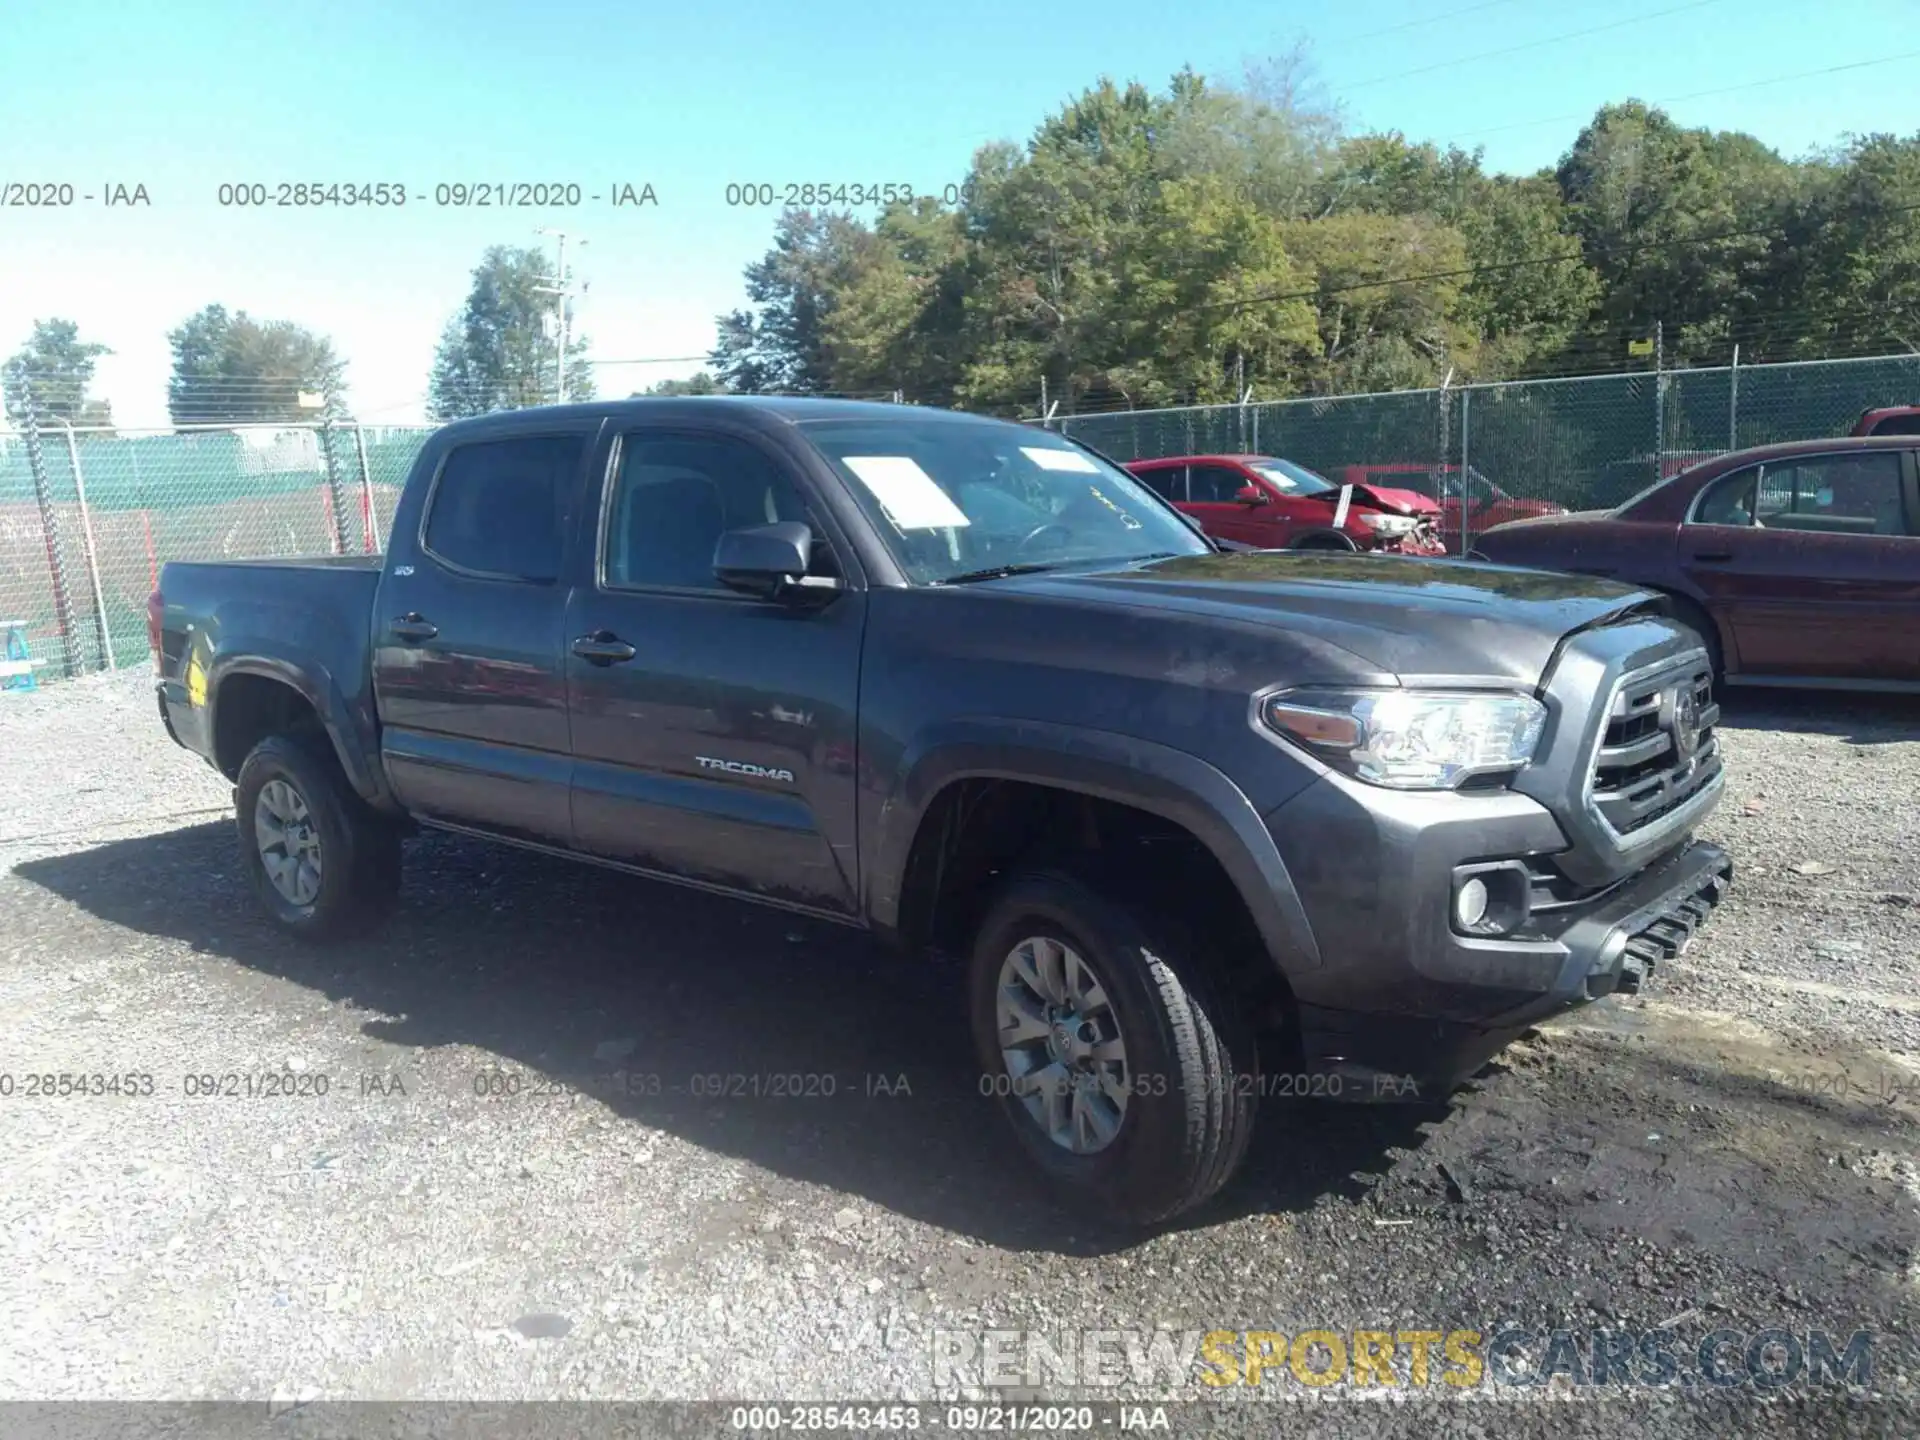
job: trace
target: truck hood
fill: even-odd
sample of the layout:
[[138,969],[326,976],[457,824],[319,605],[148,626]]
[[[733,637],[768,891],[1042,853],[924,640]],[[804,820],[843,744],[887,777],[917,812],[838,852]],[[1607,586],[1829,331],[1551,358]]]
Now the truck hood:
[[1450,559],[1287,551],[1189,556],[1099,571],[1049,572],[992,583],[1067,600],[1180,613],[1237,627],[1278,630],[1343,651],[1361,661],[1345,679],[1455,676],[1497,680],[1531,687],[1541,682],[1563,638],[1657,599],[1652,593],[1596,578],[1519,570]]

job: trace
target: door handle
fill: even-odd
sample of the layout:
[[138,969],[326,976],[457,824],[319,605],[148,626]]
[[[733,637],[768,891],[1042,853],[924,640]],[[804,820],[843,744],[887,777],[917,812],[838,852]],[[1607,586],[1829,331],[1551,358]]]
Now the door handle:
[[1731,561],[1733,557],[1731,552],[1695,552],[1693,558],[1697,561],[1704,563],[1723,563]]
[[609,631],[602,630],[589,635],[576,638],[571,645],[571,650],[574,655],[595,664],[603,666],[632,660],[637,653],[635,647],[621,640]]
[[390,628],[393,634],[405,641],[425,641],[436,637],[438,633],[437,626],[425,619],[415,612],[410,612],[405,615],[397,618],[390,622]]

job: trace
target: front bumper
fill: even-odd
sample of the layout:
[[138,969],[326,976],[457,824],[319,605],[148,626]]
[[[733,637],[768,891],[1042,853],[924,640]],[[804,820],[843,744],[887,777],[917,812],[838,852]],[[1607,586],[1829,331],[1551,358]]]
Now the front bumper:
[[1539,1020],[1609,994],[1637,992],[1661,962],[1681,952],[1730,888],[1733,862],[1719,846],[1685,837],[1634,873],[1588,892],[1567,884],[1511,935],[1496,938],[1457,934],[1450,915],[1455,870],[1494,859],[1517,859],[1548,878],[1568,843],[1550,812],[1528,797],[1504,791],[1475,795],[1383,791],[1330,775],[1267,818],[1294,879],[1325,963],[1292,975],[1302,1070],[1341,1080],[1318,1091],[1361,1100],[1437,1099]]

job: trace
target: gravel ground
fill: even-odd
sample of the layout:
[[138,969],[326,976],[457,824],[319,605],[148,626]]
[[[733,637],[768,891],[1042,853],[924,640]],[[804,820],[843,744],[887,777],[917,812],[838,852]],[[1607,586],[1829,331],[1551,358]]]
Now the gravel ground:
[[[1605,1403],[1483,1405],[1561,1393],[1427,1385],[1414,1405],[1316,1404],[1315,1427],[1359,1432],[1619,1434],[1625,1405],[1638,1432],[1722,1434],[1734,1402],[1746,1433],[1913,1433],[1920,1242],[1920,705],[1849,700],[1736,700],[1728,706],[1729,797],[1708,828],[1740,867],[1731,901],[1646,996],[1592,1005],[1520,1042],[1441,1111],[1270,1104],[1247,1172],[1217,1203],[1179,1228],[1143,1238],[1075,1221],[1033,1190],[971,1080],[950,979],[885,958],[847,931],[443,836],[410,841],[404,906],[382,933],[336,951],[299,948],[270,931],[242,887],[225,783],[161,732],[145,673],[90,678],[0,700],[0,1071],[16,1077],[0,1125],[0,1399],[943,1398],[986,1393],[965,1369],[935,1380],[936,1332],[1187,1330],[1668,1328],[1683,1358],[1710,1330],[1875,1331],[1871,1385],[1751,1404],[1752,1386],[1707,1401],[1644,1387]],[[1077,1394],[1204,1397],[1232,1420],[1252,1401],[1319,1397],[1289,1378],[1213,1391],[1184,1379]],[[43,1072],[151,1076],[152,1094],[27,1098],[24,1076]],[[195,1076],[294,1074],[294,1095],[195,1095]],[[801,1076],[798,1095],[712,1093],[766,1075]]]

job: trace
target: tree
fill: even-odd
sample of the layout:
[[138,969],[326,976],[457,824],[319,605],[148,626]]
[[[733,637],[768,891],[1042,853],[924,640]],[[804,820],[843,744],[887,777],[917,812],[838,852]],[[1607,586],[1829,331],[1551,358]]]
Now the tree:
[[70,423],[76,426],[112,426],[110,407],[104,400],[88,399],[86,392],[93,377],[97,357],[113,353],[104,344],[80,342],[76,322],[56,319],[35,322],[28,342],[4,365],[5,414],[15,425],[24,421],[29,396],[38,420]]
[[714,376],[704,369],[689,378],[660,381],[637,395],[661,397],[680,396],[701,396],[725,394],[726,390]]
[[[555,403],[559,396],[556,297],[541,290],[554,284],[553,265],[538,249],[491,246],[473,272],[469,293],[461,311],[444,327],[429,381],[429,411],[436,420],[448,420],[498,409]],[[593,399],[596,390],[585,356],[589,344],[583,336],[569,337],[566,360],[566,395],[569,400]]]
[[1287,226],[1288,247],[1316,278],[1317,353],[1307,381],[1311,393],[1334,394],[1436,385],[1447,368],[1471,363],[1478,337],[1465,319],[1466,243],[1460,231],[1430,215],[1399,216],[1356,212]]
[[1797,176],[1793,166],[1749,136],[1678,127],[1663,111],[1632,101],[1602,108],[1578,136],[1558,167],[1556,178],[1570,221],[1602,286],[1595,318],[1603,336],[1618,337],[1663,327],[1668,360],[1725,362],[1733,321],[1754,304],[1766,282],[1772,248],[1769,234],[1791,206]]
[[710,359],[717,376],[735,393],[820,393],[833,388],[823,332],[824,319],[834,303],[833,273],[845,274],[850,250],[861,244],[867,228],[848,216],[797,209],[784,212],[776,223],[773,248],[747,268],[745,280],[751,310],[737,310],[719,319],[719,338]]
[[[330,341],[288,321],[256,321],[243,311],[229,314],[222,305],[210,304],[168,335],[175,359],[167,397],[173,424],[236,424],[309,421],[343,408],[345,364],[334,352]],[[301,396],[322,396],[322,408],[302,404]]]

